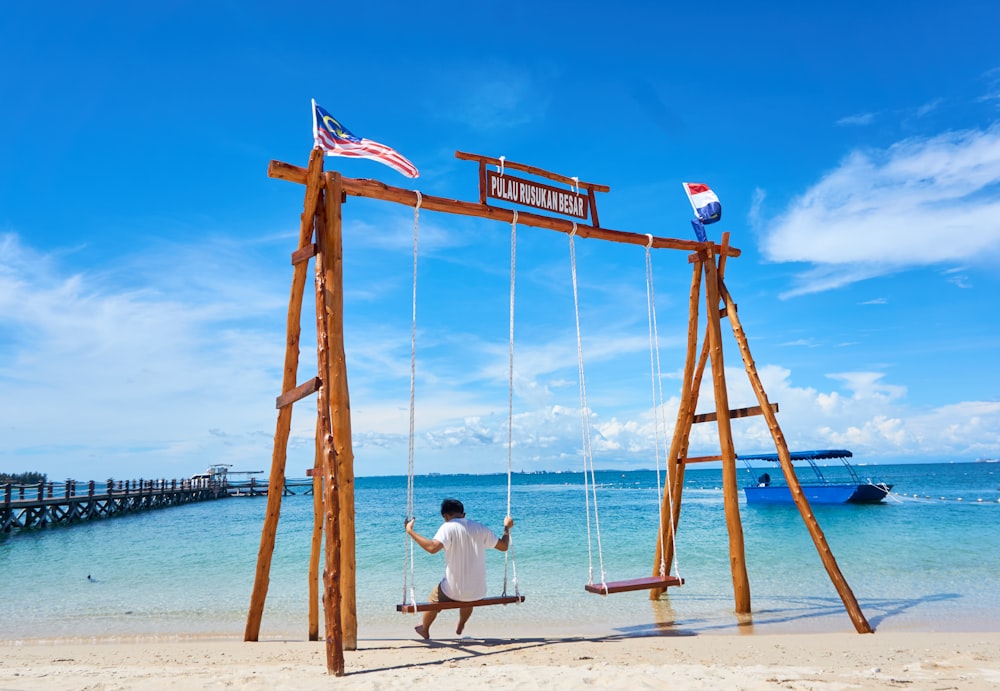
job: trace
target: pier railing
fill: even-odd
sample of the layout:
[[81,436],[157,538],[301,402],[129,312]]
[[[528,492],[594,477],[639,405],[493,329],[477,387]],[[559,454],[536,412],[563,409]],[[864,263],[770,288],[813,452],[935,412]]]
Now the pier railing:
[[228,482],[223,478],[136,480],[117,481],[110,479],[104,482],[68,480],[64,482],[41,482],[30,485],[7,483],[3,485],[2,502],[0,506],[0,531],[5,532],[54,524],[62,524],[138,511],[229,497]]
[[121,481],[110,480],[105,482],[68,480],[64,482],[41,482],[34,484],[7,483],[3,485],[3,503],[15,501],[51,499],[56,497],[69,498],[81,496],[94,496],[122,494],[156,493],[168,491],[196,489],[214,487],[226,487],[229,483],[225,480],[210,480],[206,478],[195,479],[149,480],[142,479]]
[[[228,491],[231,496],[245,497],[250,496],[267,496],[269,485],[268,479],[259,480],[252,478],[245,480],[236,480],[229,478],[228,483]],[[283,496],[295,495],[300,493],[307,495],[312,494],[313,488],[313,482],[311,478],[291,478],[285,477],[283,488]]]

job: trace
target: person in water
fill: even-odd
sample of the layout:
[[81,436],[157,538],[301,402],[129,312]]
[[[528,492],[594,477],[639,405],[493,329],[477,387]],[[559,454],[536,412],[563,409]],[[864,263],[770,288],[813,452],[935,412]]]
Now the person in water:
[[[446,498],[441,505],[441,514],[444,521],[432,539],[422,536],[414,530],[415,519],[410,519],[406,524],[406,533],[428,553],[435,554],[443,549],[445,553],[445,576],[429,595],[429,602],[472,602],[483,598],[487,591],[485,558],[486,550],[492,548],[504,552],[508,550],[513,519],[509,516],[505,517],[502,537],[498,538],[490,528],[478,522],[466,518],[463,503],[456,499]],[[414,630],[425,640],[430,638],[430,628],[437,616],[438,611],[426,611],[421,622]],[[473,610],[473,606],[459,607],[459,618],[455,634],[461,635]]]

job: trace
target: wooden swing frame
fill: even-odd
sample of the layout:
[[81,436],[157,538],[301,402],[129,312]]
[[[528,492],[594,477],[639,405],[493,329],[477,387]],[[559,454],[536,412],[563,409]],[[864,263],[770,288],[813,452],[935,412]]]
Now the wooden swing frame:
[[[682,385],[682,396],[667,462],[669,492],[664,495],[652,577],[595,586],[606,593],[648,589],[655,599],[673,582],[657,577],[660,563],[673,563],[673,540],[668,539],[679,522],[685,465],[702,461],[722,461],[725,510],[736,613],[751,612],[730,419],[751,414],[765,415],[786,481],[826,569],[859,633],[873,632],[833,556],[796,477],[783,434],[759,378],[731,296],[723,281],[726,258],[740,256],[740,251],[729,246],[727,232],[720,243],[691,241],[603,228],[598,225],[594,191],[608,192],[609,188],[495,158],[456,152],[456,158],[478,161],[481,187],[479,204],[421,194],[421,209],[512,222],[515,212],[518,224],[608,241],[690,252],[693,268],[689,312],[688,345]],[[346,178],[336,171],[323,171],[323,151],[313,148],[307,168],[271,160],[267,175],[306,186],[298,245],[292,254],[293,274],[289,304],[282,392],[275,405],[278,411],[265,515],[244,641],[258,641],[280,510],[293,403],[317,392],[316,455],[312,472],[314,491],[314,526],[309,566],[309,640],[318,640],[318,585],[320,550],[325,535],[324,596],[327,672],[341,677],[344,673],[343,650],[357,650],[353,449],[343,327],[342,206],[348,196],[366,197],[415,207],[419,193],[368,179]],[[488,205],[484,188],[487,165],[502,165],[585,190],[591,206],[591,226],[574,221]],[[721,341],[721,317],[728,318],[760,408],[729,411]],[[711,415],[694,415],[701,381],[708,360],[711,364],[720,449],[719,456],[687,458],[691,424],[708,421]],[[318,377],[297,386],[302,301],[310,258],[315,260],[315,273]],[[703,276],[707,325],[701,352],[698,357],[698,310]],[[469,603],[439,603],[434,608],[463,607]],[[476,602],[485,604],[506,604],[503,597]],[[431,603],[413,604],[420,612]]]

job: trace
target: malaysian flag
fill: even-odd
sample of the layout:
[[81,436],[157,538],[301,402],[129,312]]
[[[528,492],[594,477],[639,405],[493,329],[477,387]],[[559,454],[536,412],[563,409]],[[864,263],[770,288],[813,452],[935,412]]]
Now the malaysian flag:
[[407,159],[392,148],[365,138],[360,138],[354,135],[313,100],[313,130],[315,146],[324,150],[327,155],[333,155],[371,159],[381,162],[407,177],[416,178],[419,174],[417,168]]
[[708,186],[702,183],[693,183],[683,182],[683,186],[698,219],[704,224],[710,224],[721,220],[721,205],[717,196]]

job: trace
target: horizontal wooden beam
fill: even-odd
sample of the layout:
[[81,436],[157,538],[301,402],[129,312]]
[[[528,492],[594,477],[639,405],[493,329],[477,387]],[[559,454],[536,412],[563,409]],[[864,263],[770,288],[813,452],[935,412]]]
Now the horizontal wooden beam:
[[[594,238],[644,246],[650,244],[652,248],[696,251],[704,247],[701,242],[653,236],[651,243],[649,235],[576,224],[576,235],[583,238]],[[509,209],[421,194],[420,209],[492,219],[509,223],[514,220],[514,211]],[[342,177],[343,189],[346,195],[378,199],[415,207],[418,199],[415,191],[390,186],[375,180]],[[528,212],[517,211],[517,222],[523,225],[548,229],[569,234],[573,232],[574,224],[571,220],[544,216]],[[286,163],[271,160],[268,171],[269,177],[304,184],[306,180],[306,169]],[[736,248],[715,245],[716,251],[732,257],[740,257],[741,251]]]
[[292,404],[318,391],[322,383],[320,377],[316,377],[307,381],[293,389],[284,393],[276,399],[276,408],[279,409]]
[[507,169],[517,170],[555,181],[585,189],[608,193],[611,189],[606,185],[585,182],[575,180],[571,177],[548,171],[537,167],[506,160],[502,161],[498,158],[463,152],[455,151],[455,157],[461,160],[481,162],[491,165],[502,166]]
[[[734,419],[764,414],[761,406],[754,406],[752,407],[730,410],[729,415],[730,419]],[[717,420],[717,415],[714,411],[710,413],[698,414],[693,417],[693,423],[713,422]],[[778,412],[778,404],[773,402],[770,406],[771,410],[776,413]]]
[[291,256],[291,263],[295,265],[302,262],[307,261],[318,254],[318,247],[316,243],[311,243],[296,250]]
[[681,463],[687,464],[709,462],[721,461],[725,459],[720,455],[713,456],[689,457],[688,458],[680,459]]

